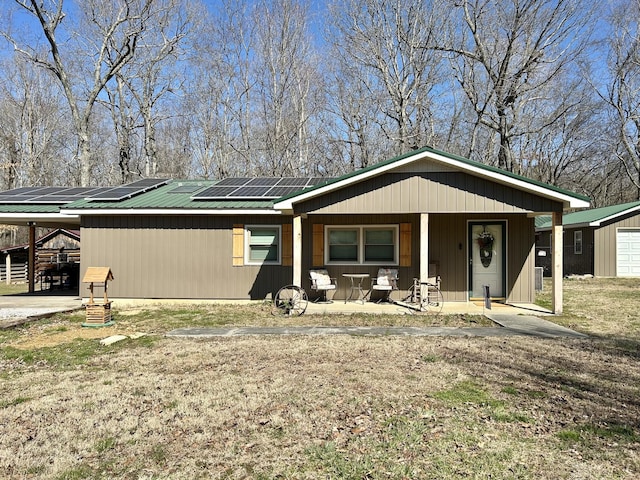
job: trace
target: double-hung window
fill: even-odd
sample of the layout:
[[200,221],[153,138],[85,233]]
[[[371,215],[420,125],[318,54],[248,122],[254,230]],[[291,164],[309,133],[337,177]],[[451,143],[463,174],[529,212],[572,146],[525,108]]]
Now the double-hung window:
[[245,227],[245,239],[246,243],[245,254],[245,264],[280,264],[281,260],[281,226],[249,225]]
[[578,255],[582,254],[583,245],[582,232],[581,230],[578,230],[574,232],[574,254]]
[[398,225],[377,225],[375,226],[326,226],[326,233],[325,264],[357,264],[394,265],[398,263]]
[[359,263],[359,241],[360,231],[356,228],[329,228],[328,233],[328,255],[329,261],[326,263]]

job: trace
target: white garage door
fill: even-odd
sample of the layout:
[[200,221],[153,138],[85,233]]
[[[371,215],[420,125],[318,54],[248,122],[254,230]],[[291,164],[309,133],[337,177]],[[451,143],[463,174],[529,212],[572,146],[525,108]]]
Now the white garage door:
[[624,229],[620,229],[617,233],[617,276],[624,277],[640,277],[640,230]]

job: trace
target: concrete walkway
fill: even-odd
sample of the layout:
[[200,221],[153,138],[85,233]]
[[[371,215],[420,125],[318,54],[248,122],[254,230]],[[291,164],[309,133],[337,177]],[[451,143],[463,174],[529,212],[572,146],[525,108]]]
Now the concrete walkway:
[[18,325],[62,312],[68,312],[78,310],[82,308],[82,299],[76,295],[65,292],[55,295],[48,292],[38,292],[31,294],[21,294],[0,296],[0,328],[7,328]]
[[485,316],[511,332],[515,335],[527,335],[539,337],[556,338],[561,337],[588,338],[587,335],[539,318],[534,316],[519,315],[499,314],[486,313]]
[[[538,317],[551,314],[540,307],[533,305],[512,305],[494,304],[492,310],[484,310],[480,304],[468,303],[446,303],[442,314],[452,314],[457,313],[484,315],[496,323],[500,327],[304,327],[274,327],[186,328],[173,330],[166,335],[170,337],[189,337],[200,338],[226,336],[255,335],[347,335],[370,336],[482,336],[486,337],[524,335],[551,338],[587,338],[587,336]],[[6,328],[20,323],[56,313],[82,309],[82,298],[65,292],[55,295],[45,292],[36,294],[25,294],[0,296],[0,328]],[[306,314],[330,315],[335,314],[412,314],[411,309],[393,304],[379,304],[368,302],[364,304],[353,302],[335,302],[331,304],[319,304],[309,303]],[[115,300],[114,305],[131,306],[125,301]],[[136,302],[141,305],[155,302],[146,300]]]
[[497,323],[500,327],[353,327],[241,327],[215,328],[184,328],[176,329],[166,334],[167,337],[198,338],[226,337],[254,335],[338,335],[361,336],[444,336],[467,337],[504,337],[521,335],[550,338],[570,337],[575,338],[588,338],[587,336],[545,320],[530,316],[490,314],[486,316]]

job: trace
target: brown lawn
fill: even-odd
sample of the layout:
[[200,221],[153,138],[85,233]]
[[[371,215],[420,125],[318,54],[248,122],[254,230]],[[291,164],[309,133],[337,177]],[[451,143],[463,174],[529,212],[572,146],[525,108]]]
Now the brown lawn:
[[[248,307],[155,309],[120,313],[116,323],[123,332],[145,331],[150,335],[104,347],[94,337],[105,337],[101,330],[81,329],[82,316],[71,315],[0,333],[0,426],[0,478],[96,479],[101,478],[261,478],[400,479],[511,478],[631,479],[640,477],[640,280],[566,280],[565,285],[565,315],[556,321],[593,335],[589,340],[553,340],[522,337],[499,338],[309,337],[235,337],[203,341],[167,339],[160,334],[177,326],[267,324],[268,314]],[[322,324],[397,324],[402,318],[338,318],[317,320]],[[439,321],[463,325],[468,318]]]

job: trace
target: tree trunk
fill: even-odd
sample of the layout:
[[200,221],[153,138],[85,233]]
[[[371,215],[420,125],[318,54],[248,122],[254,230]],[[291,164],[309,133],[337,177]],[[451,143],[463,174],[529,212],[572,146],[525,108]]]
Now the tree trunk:
[[80,168],[80,186],[85,187],[91,186],[91,175],[92,171],[91,152],[88,131],[81,131],[78,136],[78,149]]

